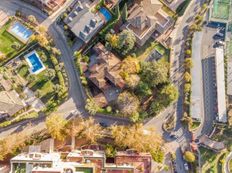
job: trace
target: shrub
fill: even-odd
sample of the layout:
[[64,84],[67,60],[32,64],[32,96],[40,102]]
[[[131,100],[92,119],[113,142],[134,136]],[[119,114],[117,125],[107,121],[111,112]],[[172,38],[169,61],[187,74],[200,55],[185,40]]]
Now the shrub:
[[187,162],[192,163],[194,162],[196,158],[195,157],[194,153],[190,152],[191,151],[186,151],[184,154],[184,158]]

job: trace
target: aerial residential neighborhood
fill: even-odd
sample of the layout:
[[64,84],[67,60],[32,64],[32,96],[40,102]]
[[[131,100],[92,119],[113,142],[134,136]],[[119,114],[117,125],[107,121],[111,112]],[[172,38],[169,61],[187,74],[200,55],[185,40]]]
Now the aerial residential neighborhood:
[[232,0],[0,0],[0,173],[232,173],[232,167]]

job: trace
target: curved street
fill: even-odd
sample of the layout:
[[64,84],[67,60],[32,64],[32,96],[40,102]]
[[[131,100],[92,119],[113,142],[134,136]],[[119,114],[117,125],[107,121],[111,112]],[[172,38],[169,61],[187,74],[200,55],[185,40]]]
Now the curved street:
[[[56,24],[56,19],[65,9],[68,6],[74,1],[72,0],[67,1],[59,10],[49,17],[41,11],[35,7],[28,4],[20,0],[0,0],[0,7],[9,13],[9,14],[14,15],[17,10],[23,11],[27,15],[34,15],[38,21],[41,25],[46,26],[49,30],[49,34],[52,36],[57,48],[61,50],[61,59],[64,63],[69,82],[69,96],[68,100],[63,103],[63,104],[59,106],[57,113],[64,117],[68,119],[77,115],[77,114],[81,114],[83,116],[90,116],[84,109],[86,97],[81,84],[77,70],[75,67],[73,56],[73,52],[68,45],[62,29]],[[31,120],[21,122],[17,123],[5,128],[0,128],[0,138],[2,138],[13,133],[17,131],[26,130],[28,134],[36,132],[34,131],[39,131],[46,128],[45,123],[45,117],[39,117],[39,118]],[[126,118],[114,117],[107,116],[100,114],[98,114],[93,117],[99,122],[102,122],[108,125],[116,123],[121,124],[128,124],[129,122]]]

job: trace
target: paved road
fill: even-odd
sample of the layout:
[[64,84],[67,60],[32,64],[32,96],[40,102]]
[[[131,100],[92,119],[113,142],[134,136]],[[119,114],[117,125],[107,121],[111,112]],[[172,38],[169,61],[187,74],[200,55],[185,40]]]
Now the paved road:
[[[53,38],[56,45],[60,50],[62,54],[61,59],[64,63],[66,71],[68,76],[69,82],[69,99],[61,105],[59,107],[57,112],[65,118],[72,116],[75,116],[70,112],[75,112],[75,114],[81,114],[86,117],[90,115],[84,109],[86,95],[84,94],[82,86],[80,82],[79,75],[75,67],[75,64],[73,58],[73,53],[67,43],[66,39],[62,30],[59,26],[56,25],[56,19],[73,0],[67,1],[61,9],[53,15],[49,17],[43,13],[38,9],[22,1],[18,0],[0,0],[0,8],[5,9],[9,14],[14,15],[16,10],[21,10],[27,15],[34,15],[40,23],[48,28],[50,33]],[[6,128],[2,128],[0,131],[0,138],[1,138],[17,131],[23,130],[33,133],[34,131],[38,131],[45,128],[45,117],[41,117],[34,120],[21,122]],[[101,114],[98,114],[93,117],[99,122],[102,122],[108,125],[116,123],[121,124],[127,124],[130,122],[124,118],[105,116]],[[26,127],[29,121],[33,126],[34,128]]]
[[177,117],[177,121],[175,130],[179,135],[178,139],[174,142],[178,143],[180,145],[173,145],[176,146],[180,146],[176,148],[173,148],[173,151],[176,151],[176,169],[178,173],[185,173],[184,167],[183,164],[183,160],[180,148],[185,145],[191,140],[191,136],[187,129],[183,127],[181,123],[181,119],[183,114],[183,87],[182,82],[184,70],[183,64],[184,60],[184,48],[185,42],[187,38],[188,28],[189,25],[192,21],[200,5],[204,3],[205,0],[193,0],[189,5],[185,13],[182,17],[178,19],[175,33],[172,47],[173,49],[173,58],[171,61],[171,78],[174,83],[178,87],[180,95],[176,105],[175,106],[176,113]]

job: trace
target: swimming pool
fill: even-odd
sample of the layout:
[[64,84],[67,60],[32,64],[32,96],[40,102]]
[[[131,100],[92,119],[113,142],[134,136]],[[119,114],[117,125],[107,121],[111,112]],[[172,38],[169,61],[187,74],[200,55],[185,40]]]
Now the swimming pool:
[[39,57],[37,53],[35,52],[37,51],[32,51],[34,52],[31,52],[25,56],[26,60],[28,63],[30,67],[30,73],[33,74],[37,74],[41,72],[45,69],[45,67]]
[[107,23],[110,19],[111,21],[112,16],[111,13],[106,9],[107,8],[101,7],[99,11],[105,18],[105,19]]
[[10,33],[24,43],[28,41],[30,37],[33,33],[30,29],[26,28],[26,26],[25,26],[19,22],[15,22],[9,29],[8,32]]

